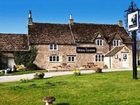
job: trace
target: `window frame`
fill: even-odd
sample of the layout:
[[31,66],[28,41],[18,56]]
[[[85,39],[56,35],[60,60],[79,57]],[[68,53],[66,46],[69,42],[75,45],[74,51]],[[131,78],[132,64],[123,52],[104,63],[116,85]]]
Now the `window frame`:
[[104,62],[104,55],[102,54],[96,54],[95,57],[95,61],[98,62]]
[[60,56],[56,55],[53,55],[49,56],[48,60],[50,61],[48,62],[60,62]]
[[98,46],[103,46],[103,44],[104,40],[102,39],[96,39],[95,44]]
[[49,51],[54,51],[58,50],[58,45],[56,44],[49,44]]
[[75,62],[76,56],[77,55],[67,55],[67,62]]
[[120,40],[118,40],[114,39],[112,43],[113,43],[113,46],[120,46],[120,42],[121,44]]

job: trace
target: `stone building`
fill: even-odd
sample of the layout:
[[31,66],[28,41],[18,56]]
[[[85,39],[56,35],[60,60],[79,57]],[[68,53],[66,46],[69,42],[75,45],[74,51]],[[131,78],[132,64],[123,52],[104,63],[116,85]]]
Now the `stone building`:
[[[7,49],[2,51],[7,52],[13,53],[15,51],[27,51],[29,50],[29,46],[34,46],[37,50],[37,54],[36,58],[34,62],[39,68],[53,70],[70,70],[76,68],[89,68],[93,64],[102,68],[106,66],[109,68],[131,68],[132,57],[131,56],[131,46],[132,40],[127,33],[123,26],[121,21],[120,21],[116,24],[105,24],[83,23],[78,23],[74,22],[74,20],[71,15],[68,24],[41,23],[35,22],[33,20],[31,11],[29,12],[28,25],[28,35],[3,35],[5,34],[0,35],[0,40],[3,40],[0,42],[1,52],[3,48],[4,49]],[[6,37],[10,38],[8,39],[8,41]]]
[[[71,15],[68,24],[41,23],[35,22],[33,22],[31,11],[29,17],[29,24],[28,29],[29,39],[30,45],[34,45],[35,46],[37,50],[37,54],[36,58],[34,62],[38,67],[45,69],[71,69],[75,68],[80,67],[84,68],[92,64],[96,65],[103,68],[105,65],[109,68],[131,68],[132,59],[131,58],[131,44],[132,40],[131,39],[122,25],[122,21],[119,21],[118,24],[111,25],[109,24],[104,24],[82,23],[78,23],[74,22],[74,20]],[[116,58],[117,54],[120,57]],[[115,56],[115,61],[114,59]]]
[[0,65],[1,70],[3,68],[8,68],[6,67],[13,68],[14,64],[15,66],[14,56],[15,55],[13,55],[15,51],[28,51],[29,49],[28,36],[25,34],[14,34],[0,33],[0,51],[1,55],[2,55],[0,59],[2,60],[1,64]]

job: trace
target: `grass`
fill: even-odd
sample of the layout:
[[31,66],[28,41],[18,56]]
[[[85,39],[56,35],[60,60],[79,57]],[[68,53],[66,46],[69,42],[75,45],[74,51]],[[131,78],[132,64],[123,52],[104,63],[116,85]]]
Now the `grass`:
[[140,68],[140,65],[138,65],[137,68]]
[[18,82],[8,83],[1,83],[0,86],[0,105],[43,105],[42,98],[45,96],[55,96],[56,100],[54,104],[55,105],[140,105],[140,80],[133,80],[132,77],[132,73],[130,72],[113,72],[111,73],[91,74],[89,74],[78,76],[71,75],[65,76],[56,77],[47,79],[36,80],[32,80],[25,83]]

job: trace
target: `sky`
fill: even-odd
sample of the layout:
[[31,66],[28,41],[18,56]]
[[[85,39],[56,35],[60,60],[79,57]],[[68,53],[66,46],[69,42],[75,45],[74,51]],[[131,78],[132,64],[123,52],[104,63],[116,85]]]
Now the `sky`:
[[[0,33],[28,33],[28,14],[29,10],[32,10],[33,20],[34,22],[53,23],[64,23],[68,24],[69,16],[71,13],[73,17],[75,22],[86,23],[108,24],[117,24],[118,20],[122,20],[124,21],[125,10],[128,9],[129,3],[130,5],[131,0],[1,0],[0,5]],[[140,0],[134,0],[138,7],[140,8]]]

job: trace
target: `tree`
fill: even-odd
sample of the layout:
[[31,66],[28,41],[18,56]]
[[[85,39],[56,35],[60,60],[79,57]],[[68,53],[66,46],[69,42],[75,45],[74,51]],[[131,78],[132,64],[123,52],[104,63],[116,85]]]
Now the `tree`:
[[7,64],[2,61],[2,57],[3,57],[2,53],[0,51],[0,69],[4,69],[7,68]]
[[36,69],[36,67],[33,63],[36,57],[37,51],[35,48],[36,47],[32,47],[31,46],[30,51],[29,51],[15,52],[14,55],[15,59],[15,63],[18,65],[24,64],[23,65],[28,69]]

